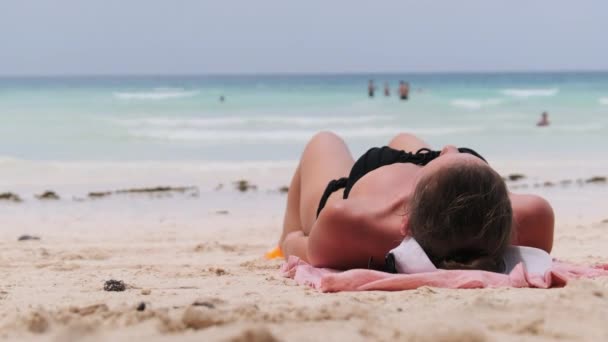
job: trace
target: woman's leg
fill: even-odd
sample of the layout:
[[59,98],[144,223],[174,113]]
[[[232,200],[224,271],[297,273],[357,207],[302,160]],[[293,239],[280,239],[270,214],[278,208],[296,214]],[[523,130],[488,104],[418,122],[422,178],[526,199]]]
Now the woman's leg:
[[421,139],[411,134],[405,133],[400,133],[393,138],[389,143],[389,146],[395,149],[402,150],[409,152],[415,153],[422,148],[430,148],[430,145]]
[[279,243],[282,243],[286,235],[295,231],[303,231],[305,235],[308,235],[316,219],[316,212],[321,196],[329,182],[333,179],[347,176],[354,162],[349,150],[343,140],[335,134],[328,132],[319,132],[308,143],[302,155],[300,162],[292,179],[288,194],[286,213],[284,219],[283,232]]

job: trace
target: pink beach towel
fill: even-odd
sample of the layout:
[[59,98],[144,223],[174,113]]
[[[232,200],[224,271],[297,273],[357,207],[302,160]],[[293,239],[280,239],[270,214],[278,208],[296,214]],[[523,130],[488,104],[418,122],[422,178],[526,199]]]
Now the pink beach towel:
[[602,276],[608,276],[608,263],[591,267],[572,264],[555,260],[544,276],[528,273],[521,263],[514,267],[509,274],[503,274],[474,270],[441,270],[433,272],[410,274],[394,274],[365,269],[355,269],[343,271],[314,267],[294,256],[290,256],[286,263],[282,264],[281,271],[283,276],[294,279],[298,284],[305,284],[324,292],[357,291],[379,290],[384,291],[396,291],[414,289],[423,286],[466,289],[477,288],[515,287],[520,288],[527,287],[540,288],[563,287],[570,279],[585,278],[592,278]]

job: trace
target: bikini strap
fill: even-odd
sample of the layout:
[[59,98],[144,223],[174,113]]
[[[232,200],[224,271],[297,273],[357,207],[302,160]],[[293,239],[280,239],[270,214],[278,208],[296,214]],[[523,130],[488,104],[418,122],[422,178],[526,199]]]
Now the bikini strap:
[[342,178],[331,180],[328,184],[324,192],[321,197],[319,205],[317,211],[317,218],[324,207],[325,206],[328,199],[332,193],[338,190],[346,187],[348,181],[348,177],[342,177]]

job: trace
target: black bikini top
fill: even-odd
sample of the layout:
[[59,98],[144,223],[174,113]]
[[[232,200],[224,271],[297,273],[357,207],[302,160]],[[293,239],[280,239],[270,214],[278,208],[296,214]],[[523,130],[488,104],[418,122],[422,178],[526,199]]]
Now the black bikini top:
[[[362,155],[354,164],[346,181],[343,198],[346,199],[351,189],[358,180],[366,174],[380,167],[397,163],[411,163],[417,165],[424,166],[433,160],[440,156],[441,152],[424,148],[419,149],[416,153],[407,152],[402,150],[397,150],[387,146],[372,148]],[[472,149],[462,147],[457,149],[461,153],[467,153],[475,156],[488,163],[483,157]]]

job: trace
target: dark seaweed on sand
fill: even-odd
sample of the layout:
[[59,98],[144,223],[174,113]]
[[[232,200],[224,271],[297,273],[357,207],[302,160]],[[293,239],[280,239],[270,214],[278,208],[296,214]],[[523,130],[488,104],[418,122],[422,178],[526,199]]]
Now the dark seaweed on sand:
[[111,195],[113,193],[109,191],[105,191],[107,192],[89,192],[88,197],[91,198],[99,198]]
[[48,190],[40,194],[35,196],[40,200],[59,200],[60,198],[54,191],[50,191]]
[[241,192],[245,192],[249,190],[257,190],[257,186],[249,183],[249,181],[245,180],[237,180],[239,181],[235,181],[234,184],[237,190],[238,190]]
[[28,235],[21,235],[18,239],[18,241],[25,241],[36,240],[40,240],[40,237],[36,236]]
[[595,176],[591,178],[590,178],[585,181],[587,183],[606,183],[607,179],[606,177],[600,176]]
[[151,194],[149,195],[157,194],[175,192],[181,193],[185,193],[190,192],[194,194],[198,194],[198,188],[194,186],[181,187],[161,186],[145,188],[139,188],[121,189],[113,191],[93,192],[89,192],[88,197],[91,198],[100,198],[112,195],[113,194]]
[[516,181],[525,178],[525,175],[521,174],[512,174],[508,175],[508,180],[512,181]]
[[182,192],[180,193],[191,191],[198,191],[198,188],[194,187],[195,186],[183,187],[157,186],[159,187],[143,188],[136,188],[117,190],[114,192],[118,194],[125,193],[150,193],[171,192]]
[[114,291],[118,292],[125,291],[126,287],[123,281],[111,279],[112,280],[107,280],[104,284],[104,291]]
[[17,202],[22,202],[22,200],[18,195],[11,192],[7,192],[5,193],[0,193],[0,200],[3,200]]

